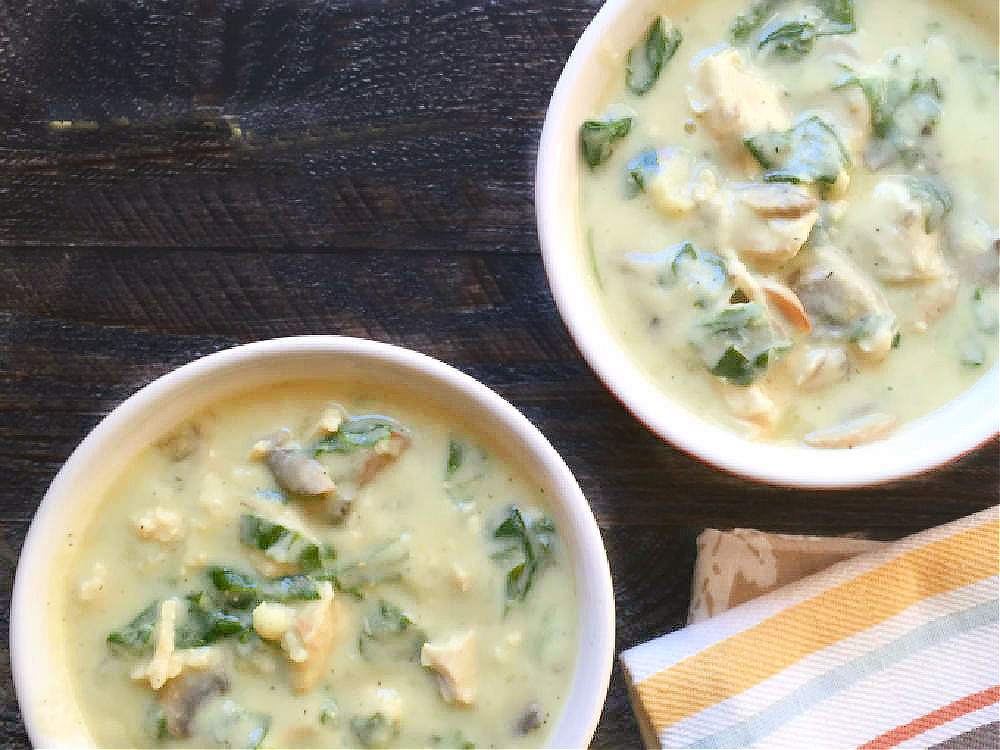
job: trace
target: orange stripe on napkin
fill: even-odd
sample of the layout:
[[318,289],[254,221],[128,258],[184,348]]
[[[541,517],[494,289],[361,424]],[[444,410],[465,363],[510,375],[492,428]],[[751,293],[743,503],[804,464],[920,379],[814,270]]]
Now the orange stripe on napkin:
[[643,680],[635,689],[656,733],[678,722],[766,680],[810,654],[860,632],[895,615],[923,599],[957,589],[998,573],[998,536],[1000,521],[994,520],[898,555],[880,566],[784,610],[742,632],[709,647]]
[[971,712],[981,709],[1000,701],[1000,685],[998,685],[965,697],[883,734],[860,746],[857,750],[885,750]]

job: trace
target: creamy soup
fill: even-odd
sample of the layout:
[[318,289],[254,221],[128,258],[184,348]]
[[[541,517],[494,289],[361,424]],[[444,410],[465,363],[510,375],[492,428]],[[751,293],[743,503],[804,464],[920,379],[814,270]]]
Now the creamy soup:
[[901,0],[763,0],[755,5],[729,0],[663,3],[673,16],[653,16],[631,49],[607,53],[611,81],[593,118],[581,126],[581,216],[587,261],[604,314],[626,350],[657,387],[714,421],[757,440],[847,448],[888,436],[898,425],[926,414],[968,388],[997,361],[998,199],[998,73],[995,23],[971,17],[950,4]]
[[561,711],[574,671],[577,608],[573,577],[542,490],[528,482],[483,435],[466,434],[453,416],[400,396],[337,383],[297,383],[241,395],[199,414],[145,451],[108,491],[69,573],[65,637],[79,707],[96,742],[103,747],[536,747],[544,745]]

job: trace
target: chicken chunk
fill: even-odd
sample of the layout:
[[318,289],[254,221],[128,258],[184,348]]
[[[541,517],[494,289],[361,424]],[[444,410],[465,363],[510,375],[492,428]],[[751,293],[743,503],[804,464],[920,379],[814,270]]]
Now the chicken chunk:
[[902,176],[881,180],[872,193],[870,200],[861,202],[855,215],[846,219],[851,224],[845,228],[851,241],[873,258],[872,271],[876,277],[888,282],[904,282],[933,280],[947,275],[949,271],[941,253],[941,234],[933,225],[929,212],[933,209],[917,197]]
[[698,203],[703,201],[715,191],[717,181],[714,173],[708,167],[696,164],[693,156],[684,149],[675,148],[658,151],[656,170],[644,180],[644,188],[654,206],[662,213],[668,216],[680,215],[692,211]]
[[436,674],[442,698],[449,703],[471,704],[475,701],[477,689],[477,665],[475,649],[475,634],[471,631],[463,635],[456,636],[444,643],[425,643],[421,650],[421,662],[423,666],[431,668]]
[[758,260],[782,262],[793,258],[805,243],[818,219],[817,201],[801,189],[779,184],[753,184],[731,186],[720,192],[719,209],[720,246],[732,248],[742,255]]
[[166,544],[174,542],[183,537],[184,533],[183,517],[178,513],[157,505],[150,511],[134,520],[136,532],[142,540],[151,540]]
[[320,599],[295,607],[272,602],[263,602],[256,607],[253,614],[254,629],[261,638],[279,643],[290,661],[292,686],[295,691],[301,693],[310,691],[325,672],[334,646],[338,620],[334,597],[334,589],[328,581],[320,584]]
[[862,355],[881,360],[889,352],[897,331],[896,318],[884,294],[878,286],[870,279],[842,252],[830,245],[815,249],[816,262],[807,268],[794,286],[815,328],[839,337],[845,337]]
[[768,430],[775,425],[780,417],[780,409],[758,384],[743,386],[723,384],[723,393],[726,403],[732,414],[742,421],[746,423],[752,432],[759,432]]
[[782,91],[767,79],[747,69],[743,56],[735,48],[727,47],[702,59],[695,65],[693,82],[686,87],[691,110],[704,121],[717,139],[734,155],[746,160],[743,138],[751,132],[789,129],[791,119],[782,101]]

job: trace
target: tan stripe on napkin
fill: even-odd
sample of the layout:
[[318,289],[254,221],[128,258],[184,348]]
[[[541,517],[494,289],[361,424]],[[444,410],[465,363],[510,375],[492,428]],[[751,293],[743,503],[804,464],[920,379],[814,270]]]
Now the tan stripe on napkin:
[[694,570],[688,624],[701,621],[858,554],[878,549],[889,543],[855,538],[774,534],[748,529],[725,531],[706,529],[697,538],[698,554]]

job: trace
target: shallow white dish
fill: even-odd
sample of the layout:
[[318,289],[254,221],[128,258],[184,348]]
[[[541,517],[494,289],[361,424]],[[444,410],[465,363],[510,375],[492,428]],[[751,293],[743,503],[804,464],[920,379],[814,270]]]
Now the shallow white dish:
[[410,350],[365,340],[332,336],[307,336],[266,341],[228,349],[194,361],[152,382],[116,408],[82,441],[53,480],[30,526],[18,565],[12,599],[10,643],[15,689],[30,739],[35,747],[94,747],[66,677],[66,661],[51,618],[60,611],[59,594],[49,584],[66,561],[74,531],[94,513],[106,488],[136,454],[187,416],[230,394],[286,380],[353,378],[365,373],[368,382],[394,387],[436,401],[464,420],[470,430],[489,434],[508,449],[510,458],[544,489],[574,568],[579,605],[579,638],[576,672],[565,707],[552,735],[552,747],[586,747],[593,735],[607,694],[614,648],[614,604],[608,560],[593,514],[569,469],[541,433],[509,403],[485,386],[448,365]]
[[[579,151],[580,123],[593,116],[610,77],[621,71],[606,64],[607,52],[627,50],[642,33],[652,12],[683,8],[688,0],[666,3],[661,0],[608,0],[578,41],[558,81],[546,115],[537,158],[535,196],[539,238],[547,276],[557,307],[584,358],[610,391],[651,431],[701,460],[745,477],[777,484],[804,487],[846,487],[870,485],[927,471],[969,452],[1000,431],[1000,378],[996,365],[962,395],[923,418],[905,425],[885,441],[846,450],[778,446],[749,441],[702,418],[670,399],[639,368],[617,338],[601,311],[592,276],[585,265],[579,208],[581,159]],[[986,0],[964,0],[959,4],[977,10],[996,24],[997,5]]]

